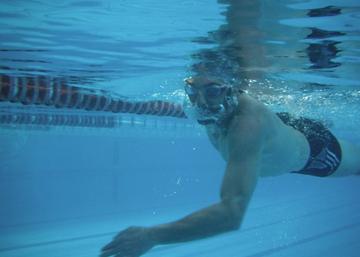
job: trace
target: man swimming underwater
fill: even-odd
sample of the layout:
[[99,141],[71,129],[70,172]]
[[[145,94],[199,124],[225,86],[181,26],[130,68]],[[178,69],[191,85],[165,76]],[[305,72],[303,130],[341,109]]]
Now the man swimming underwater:
[[219,202],[176,221],[151,227],[131,227],[121,232],[107,245],[102,250],[101,257],[113,256],[120,257],[138,257],[157,245],[185,242],[208,237],[235,230],[239,228],[256,185],[258,177],[278,175],[291,172],[323,177],[348,175],[358,173],[360,169],[360,149],[346,142],[337,140],[333,134],[320,122],[304,118],[295,118],[286,113],[273,113],[263,104],[252,98],[243,91],[236,89],[217,80],[204,77],[193,77],[185,80],[186,84],[185,88],[192,112],[188,114],[194,117],[198,122],[206,127],[208,137],[227,163],[221,189]]

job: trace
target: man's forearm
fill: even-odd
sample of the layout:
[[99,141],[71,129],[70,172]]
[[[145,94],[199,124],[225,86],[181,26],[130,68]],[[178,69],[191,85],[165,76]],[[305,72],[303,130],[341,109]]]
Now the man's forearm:
[[158,244],[167,244],[187,241],[199,239],[208,237],[233,230],[235,230],[239,228],[242,218],[246,208],[246,202],[239,205],[238,203],[235,208],[232,203],[226,203],[222,202],[196,212],[187,216],[180,220],[174,222],[151,227],[149,232],[152,239]]

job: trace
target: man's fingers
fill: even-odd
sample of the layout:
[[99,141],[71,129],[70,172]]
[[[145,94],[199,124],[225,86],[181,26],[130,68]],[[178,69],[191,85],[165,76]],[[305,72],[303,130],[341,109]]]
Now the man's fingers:
[[[118,249],[114,248],[116,249],[107,250],[102,252],[100,256],[101,257],[108,257],[116,254],[120,254],[118,252]],[[118,255],[120,256],[122,255]]]
[[134,254],[134,236],[136,237],[138,233],[139,229],[140,228],[134,227],[129,227],[116,235],[111,242],[104,246],[101,250],[102,251],[100,255],[100,257],[108,257],[112,256],[117,257],[138,257],[138,255]]
[[117,254],[116,256],[125,257],[133,257],[128,253],[132,251],[132,244],[123,244],[120,246],[118,245],[105,250],[102,250],[100,257],[106,257],[111,256]]
[[117,242],[113,241],[104,246],[101,250],[104,251],[108,250],[112,248],[117,244],[115,243]]
[[105,251],[106,251],[110,250],[114,248],[119,248],[121,246],[122,248],[126,248],[128,247],[127,245],[131,244],[131,242],[123,241],[119,241],[118,239],[114,239],[113,241],[106,245],[100,250]]
[[102,252],[100,256],[101,257],[105,257],[113,255],[117,253],[119,249],[119,246],[115,244],[117,243],[114,241],[102,248]]
[[114,237],[113,240],[102,248],[102,251],[107,250],[114,247],[119,244],[120,239],[121,241],[122,233],[120,233]]

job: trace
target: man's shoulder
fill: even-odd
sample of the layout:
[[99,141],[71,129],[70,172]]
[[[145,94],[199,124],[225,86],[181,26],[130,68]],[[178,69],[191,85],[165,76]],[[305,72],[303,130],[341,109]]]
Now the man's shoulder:
[[234,119],[234,121],[240,123],[249,121],[260,122],[259,126],[263,123],[265,123],[270,119],[277,115],[269,109],[266,105],[252,97],[246,94],[243,94],[238,97],[239,102],[238,106],[235,112]]
[[253,140],[256,141],[264,139],[270,136],[279,125],[278,124],[280,121],[277,116],[275,112],[274,112],[264,104],[257,100],[249,96],[242,96],[239,99],[239,107],[236,111],[234,116],[228,128],[228,136],[230,140],[236,140],[236,138],[241,138],[245,137],[249,140]]

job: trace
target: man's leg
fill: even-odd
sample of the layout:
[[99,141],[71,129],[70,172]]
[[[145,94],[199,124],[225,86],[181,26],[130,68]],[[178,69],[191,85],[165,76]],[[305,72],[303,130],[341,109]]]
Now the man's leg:
[[339,140],[342,152],[342,159],[340,165],[334,174],[330,175],[335,177],[339,176],[356,175],[360,175],[360,147],[356,145],[350,143],[350,142]]

